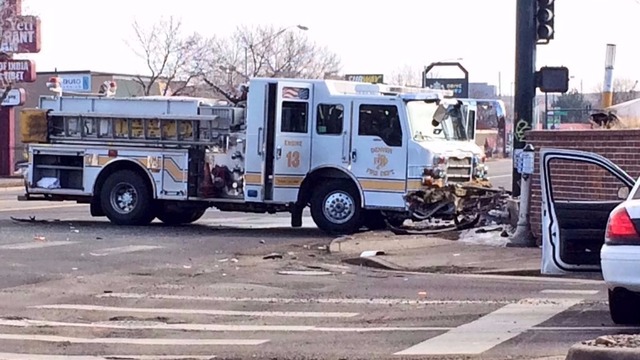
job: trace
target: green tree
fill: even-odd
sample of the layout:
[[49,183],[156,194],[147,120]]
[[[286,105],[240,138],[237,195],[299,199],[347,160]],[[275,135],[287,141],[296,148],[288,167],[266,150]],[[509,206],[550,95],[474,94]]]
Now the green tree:
[[586,110],[589,104],[589,102],[585,100],[583,94],[574,89],[569,92],[565,93],[560,96],[552,103],[552,107],[555,109],[567,111],[567,115],[562,117],[561,122],[567,122],[571,123],[578,122],[586,122],[588,117]]

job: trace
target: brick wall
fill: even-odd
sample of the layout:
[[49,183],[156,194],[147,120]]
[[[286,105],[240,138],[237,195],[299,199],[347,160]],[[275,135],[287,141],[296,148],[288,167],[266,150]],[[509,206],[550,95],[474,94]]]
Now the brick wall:
[[[636,179],[640,174],[640,130],[594,130],[552,131],[531,131],[526,134],[527,141],[535,146],[536,154],[535,173],[533,177],[532,186],[531,220],[533,232],[540,244],[541,237],[541,193],[539,167],[539,150],[543,147],[547,147],[582,150],[596,153],[607,158],[615,163]],[[554,198],[565,200],[617,200],[617,192],[622,183],[606,171],[596,166],[572,161],[568,162],[555,160],[550,165]]]

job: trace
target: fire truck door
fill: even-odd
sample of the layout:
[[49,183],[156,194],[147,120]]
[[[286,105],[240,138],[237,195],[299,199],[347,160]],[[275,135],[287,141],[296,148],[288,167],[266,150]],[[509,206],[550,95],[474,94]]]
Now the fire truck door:
[[273,201],[280,202],[296,202],[299,188],[310,168],[311,152],[311,123],[313,108],[311,100],[313,87],[310,83],[287,82],[278,83],[275,129],[274,153],[273,162]]
[[401,111],[396,103],[385,100],[368,100],[366,101],[354,101],[352,107],[353,119],[352,144],[350,156],[352,173],[357,177],[364,192],[364,202],[366,206],[393,208],[404,208],[405,204],[403,198],[406,188],[407,164],[407,146],[408,142],[405,113]]
[[346,168],[350,165],[351,123],[351,101],[347,100],[332,100],[318,103],[315,109],[316,113],[314,117],[312,132],[313,143],[312,150],[312,163],[311,168],[314,169],[329,165]]

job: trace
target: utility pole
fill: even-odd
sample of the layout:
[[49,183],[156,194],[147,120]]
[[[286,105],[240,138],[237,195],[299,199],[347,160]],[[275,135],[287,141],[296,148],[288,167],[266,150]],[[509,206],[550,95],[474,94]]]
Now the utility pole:
[[535,75],[536,69],[536,55],[537,27],[536,16],[537,4],[536,0],[517,0],[516,17],[516,40],[515,81],[514,113],[513,122],[513,148],[512,193],[514,197],[520,196],[520,174],[516,169],[517,157],[524,148],[526,143],[524,138],[525,132],[533,128],[534,108],[534,103],[536,91]]

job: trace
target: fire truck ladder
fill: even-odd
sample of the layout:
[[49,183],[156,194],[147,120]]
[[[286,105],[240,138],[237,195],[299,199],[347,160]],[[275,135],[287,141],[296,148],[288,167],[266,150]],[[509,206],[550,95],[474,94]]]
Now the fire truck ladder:
[[231,132],[231,119],[215,115],[129,115],[98,113],[86,113],[51,111],[48,114],[48,135],[50,143],[65,144],[84,144],[107,143],[111,145],[138,145],[158,147],[187,147],[212,145],[227,141]]

